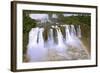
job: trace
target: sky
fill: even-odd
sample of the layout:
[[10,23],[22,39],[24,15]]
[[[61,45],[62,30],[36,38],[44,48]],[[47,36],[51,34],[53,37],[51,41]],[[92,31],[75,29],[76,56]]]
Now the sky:
[[[37,13],[39,14],[29,14],[29,15],[32,19],[39,20],[48,19],[48,14],[41,14]],[[62,14],[65,16],[70,16],[75,15],[77,14]],[[54,18],[58,18],[57,17],[54,13],[52,17]]]
[[46,14],[29,14],[29,16],[33,19],[37,20],[46,19],[48,18],[48,15]]

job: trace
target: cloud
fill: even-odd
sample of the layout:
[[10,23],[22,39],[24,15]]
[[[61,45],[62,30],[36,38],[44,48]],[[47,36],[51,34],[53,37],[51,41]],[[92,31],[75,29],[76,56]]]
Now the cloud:
[[32,19],[39,20],[48,19],[48,14],[29,14],[29,15]]

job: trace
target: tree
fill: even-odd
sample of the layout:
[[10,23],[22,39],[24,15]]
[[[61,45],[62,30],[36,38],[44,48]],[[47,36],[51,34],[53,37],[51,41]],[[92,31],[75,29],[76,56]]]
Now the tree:
[[26,53],[27,47],[26,45],[28,44],[28,39],[29,31],[32,29],[30,28],[34,28],[36,25],[36,21],[30,18],[29,16],[29,12],[25,11],[24,13],[23,11],[23,53]]

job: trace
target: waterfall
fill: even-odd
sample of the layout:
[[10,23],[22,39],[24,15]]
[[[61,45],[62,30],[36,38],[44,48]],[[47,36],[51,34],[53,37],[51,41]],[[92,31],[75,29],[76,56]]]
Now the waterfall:
[[[82,49],[80,48],[80,44],[81,42],[79,38],[78,40],[78,35],[76,35],[76,31],[74,25],[67,25],[65,26],[66,28],[65,27],[66,35],[66,39],[65,43],[68,45],[73,46],[77,48]],[[78,27],[77,27],[78,29],[80,28]],[[78,32],[79,34],[79,31]],[[80,33],[80,35],[81,35],[81,34]]]
[[51,49],[52,49],[52,48],[54,44],[53,31],[53,29],[50,29],[49,33],[48,36],[49,34],[47,44],[48,44],[47,47]]
[[71,26],[70,30],[71,28],[70,34],[71,32],[71,36],[76,36],[76,31],[74,25],[69,25]]
[[[79,38],[81,38],[81,34],[80,25],[77,27],[78,31],[76,32],[74,25],[71,25],[71,29],[70,27],[69,29],[70,25],[66,25],[66,30],[65,28],[66,32],[66,41],[65,41],[67,45],[71,47],[72,48],[77,49],[79,52],[84,51],[87,56],[88,59],[89,57],[89,55],[87,50],[86,49],[86,48],[83,43]],[[75,34],[78,33],[77,35]],[[80,55],[80,54],[79,53],[79,55]]]
[[[30,62],[39,61],[45,61],[45,58],[47,54],[47,50],[44,46],[43,34],[44,28],[32,28],[32,29],[29,33],[29,40],[28,47],[27,54],[29,58]],[[37,41],[38,38],[38,43]]]
[[[29,33],[29,42],[28,47],[30,47],[31,45],[31,47],[35,45],[37,45],[37,41],[38,35],[37,37],[39,30],[38,26],[37,28],[32,28],[30,32]],[[33,40],[33,38],[34,38],[34,39]]]
[[[80,25],[74,26],[76,25],[70,25],[64,24],[66,25],[61,25],[59,26],[55,25],[54,27],[54,25],[50,27],[46,33],[48,32],[49,33],[45,35],[47,35],[47,39],[48,40],[44,41],[43,32],[45,36],[44,30],[46,29],[44,27],[38,28],[40,27],[33,28],[30,30],[29,35],[29,40],[27,48],[27,54],[29,58],[30,63],[31,62],[38,61],[47,61],[50,55],[48,56],[49,49],[51,52],[55,51],[53,56],[52,57],[54,61],[55,59],[56,58],[58,60],[66,60],[81,59],[84,57],[80,55],[83,55],[83,51],[85,55],[86,60],[87,59],[89,58],[89,55],[86,49],[86,48],[83,43],[80,39],[82,37],[81,32],[81,30]],[[65,27],[63,28],[64,30],[62,31],[66,33],[62,33],[61,28],[61,27]],[[63,59],[61,58],[57,58],[57,56],[62,57],[63,57]],[[75,52],[72,51],[75,50]],[[76,53],[77,51],[77,55]],[[51,54],[53,54],[52,52]],[[55,55],[55,58],[54,57]]]
[[80,39],[81,37],[81,33],[80,24],[77,29],[77,35]]
[[71,35],[70,34],[69,28],[70,30],[69,25],[67,25],[65,26],[66,38],[66,42],[69,38],[70,40]]
[[66,57],[66,53],[65,55],[67,47],[65,46],[64,41],[64,40],[63,36],[59,27],[55,27],[58,29],[56,29],[57,33],[57,37],[58,43],[56,46],[55,50],[56,50],[58,55],[61,56]]
[[64,45],[63,38],[61,31],[59,27],[57,27],[56,32],[57,30],[57,34],[58,38],[57,36],[58,42],[58,46],[63,46]]
[[44,43],[43,34],[44,28],[40,28],[39,30],[39,34],[38,38],[39,36],[38,40],[40,40],[38,42],[38,46],[43,47],[44,47]]

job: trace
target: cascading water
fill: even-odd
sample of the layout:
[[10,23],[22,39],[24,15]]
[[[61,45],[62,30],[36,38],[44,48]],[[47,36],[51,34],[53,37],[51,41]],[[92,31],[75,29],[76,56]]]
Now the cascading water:
[[81,37],[81,33],[80,24],[77,29],[77,34],[80,39]]
[[66,41],[65,39],[66,43],[69,38],[69,41],[71,36],[70,35],[69,27],[67,24],[65,27],[66,37]]
[[76,36],[76,31],[74,25],[69,25],[72,27],[70,28],[71,32],[70,30],[71,36],[74,36],[72,37]]
[[63,46],[64,45],[63,41],[63,37],[59,27],[58,26],[56,30],[58,35],[57,34],[58,38],[58,46]]
[[[31,47],[29,46],[34,47],[34,45],[37,45],[37,39],[38,35],[37,37],[39,29],[38,27],[36,28],[32,28],[30,32],[29,33],[29,42],[28,47]],[[33,38],[34,38],[34,39],[33,40]]]
[[65,55],[67,47],[65,46],[63,36],[59,27],[58,26],[56,30],[57,32],[58,44],[56,46],[55,50],[56,50],[58,55],[61,56],[67,56]]
[[40,37],[36,40],[40,40],[38,42],[38,46],[43,47],[44,47],[44,46],[43,33],[44,29],[42,28],[40,28],[39,31],[39,36],[37,37]]
[[[86,47],[85,47],[80,39],[81,37],[81,32],[80,25],[75,28],[75,26],[73,25],[62,25],[59,27],[60,26],[55,25],[57,26],[51,26],[51,28],[49,28],[47,41],[44,41],[43,32],[44,32],[44,28],[42,27],[43,28],[35,27],[37,28],[32,28],[30,32],[29,33],[29,41],[28,45],[27,54],[29,58],[30,63],[31,62],[36,61],[46,61],[50,60],[48,61],[53,60],[53,61],[56,60],[69,60],[84,59],[88,59],[89,57],[89,55],[86,49]],[[66,27],[65,28],[65,34],[62,34],[60,27]],[[56,33],[54,36],[53,32],[56,31]],[[56,38],[57,42],[56,44],[55,40]],[[65,38],[62,36],[65,35]]]
[[52,49],[54,44],[53,32],[53,28],[52,30],[51,28],[48,34],[48,41],[45,43],[47,43],[46,47]]
[[[36,61],[45,61],[45,58],[47,54],[47,50],[44,46],[43,34],[44,28],[32,28],[32,29],[29,34],[29,41],[27,54],[29,58],[30,63],[31,62]],[[37,41],[38,38],[38,43]],[[37,37],[37,35],[38,35],[38,36]]]
[[[72,26],[71,24],[71,28],[69,28],[70,26],[66,25],[66,30],[65,28],[66,32],[66,45],[70,47],[68,48],[71,48],[67,50],[70,50],[71,49],[74,50],[74,49],[77,50],[77,59],[81,59],[78,57],[83,54],[80,53],[84,51],[85,53],[85,57],[87,58],[89,58],[89,55],[87,51],[85,46],[83,44],[79,38],[81,38],[81,34],[80,27],[79,25],[77,29],[79,29],[79,31],[77,33],[73,24]],[[72,58],[70,57],[72,60],[75,55],[74,53],[75,52],[70,51],[73,53],[70,53],[74,55],[73,57],[72,55]],[[78,35],[75,34],[78,33]],[[70,29],[70,34],[69,32]],[[68,51],[68,53],[69,53],[69,52]],[[70,55],[69,54],[69,56],[70,56]],[[86,56],[87,56],[88,57],[86,57]],[[75,58],[74,57],[74,59],[75,59]]]

